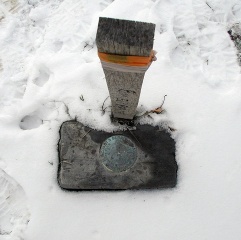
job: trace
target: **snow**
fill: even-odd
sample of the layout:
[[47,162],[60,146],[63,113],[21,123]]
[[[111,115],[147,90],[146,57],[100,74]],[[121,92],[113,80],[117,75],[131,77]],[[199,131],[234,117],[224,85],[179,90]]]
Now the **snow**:
[[[14,0],[10,1],[0,0],[0,7],[0,142],[0,240],[11,239],[41,240],[46,239],[58,240],[73,239],[118,239],[211,240],[239,240],[241,235],[241,195],[240,191],[241,173],[241,77],[234,44],[227,33],[228,28],[241,20],[241,4],[239,0],[210,0],[206,2],[202,0],[114,0],[100,0],[96,1],[78,0]],[[154,109],[162,103],[164,95],[168,95],[164,105],[166,113],[161,115],[152,115],[153,121],[146,118],[142,120],[156,126],[164,121],[177,130],[173,134],[176,144],[176,156],[179,167],[177,188],[166,190],[110,192],[67,192],[60,189],[57,183],[58,154],[57,147],[60,126],[64,121],[76,118],[83,123],[91,127],[108,131],[115,130],[110,123],[110,100],[106,100],[107,112],[103,115],[101,107],[105,99],[109,95],[95,45],[95,38],[99,16],[151,22],[156,24],[154,48],[158,52],[157,59],[147,71],[144,82],[138,107],[138,111]]]

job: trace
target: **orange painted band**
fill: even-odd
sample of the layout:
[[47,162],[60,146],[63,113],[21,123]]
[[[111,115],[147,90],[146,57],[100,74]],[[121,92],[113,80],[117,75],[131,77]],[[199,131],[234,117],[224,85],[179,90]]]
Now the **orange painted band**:
[[119,55],[104,53],[98,52],[98,55],[101,61],[102,61],[119,64],[127,66],[147,66],[151,63],[152,59],[154,56],[154,51],[151,51],[151,52],[150,56],[146,57],[140,56],[133,56]]

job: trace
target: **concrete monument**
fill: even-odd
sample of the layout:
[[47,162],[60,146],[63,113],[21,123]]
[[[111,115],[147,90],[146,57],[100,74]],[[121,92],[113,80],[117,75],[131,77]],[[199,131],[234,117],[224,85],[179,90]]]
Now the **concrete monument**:
[[135,116],[145,72],[149,67],[154,57],[153,44],[155,24],[108,18],[100,18],[97,33],[96,42],[98,49],[98,53],[106,78],[112,104],[112,119],[124,125],[119,129],[125,129],[112,133],[94,130],[88,127],[79,122],[73,121],[68,121],[62,124],[60,131],[59,152],[59,160],[58,181],[60,186],[65,189],[72,190],[111,190],[164,188],[175,187],[177,180],[177,164],[175,160],[175,143],[166,130],[148,125],[141,125],[135,120]]

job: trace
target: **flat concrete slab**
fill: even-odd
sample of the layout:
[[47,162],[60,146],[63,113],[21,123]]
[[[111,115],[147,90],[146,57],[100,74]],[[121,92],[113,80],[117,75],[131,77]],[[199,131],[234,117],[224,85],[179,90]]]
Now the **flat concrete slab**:
[[60,131],[59,152],[59,162],[58,181],[60,186],[65,189],[74,190],[113,190],[136,189],[146,189],[169,188],[175,187],[177,182],[177,164],[175,160],[175,142],[165,130],[161,130],[157,127],[153,127],[149,125],[137,125],[135,130],[129,129],[112,133],[101,131],[97,131],[83,125],[82,123],[74,121],[69,121],[62,124]]

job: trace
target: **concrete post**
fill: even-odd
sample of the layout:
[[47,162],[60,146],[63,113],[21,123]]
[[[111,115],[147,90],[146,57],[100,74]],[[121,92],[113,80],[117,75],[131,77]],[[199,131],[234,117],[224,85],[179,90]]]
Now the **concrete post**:
[[[155,25],[151,23],[138,22],[125,20],[106,18],[100,17],[99,22],[96,39],[97,46],[99,52],[124,56],[136,56],[149,57],[152,51],[155,27]],[[146,69],[135,67],[127,68],[129,67],[116,67],[116,64],[109,65],[102,62],[102,66],[104,71],[109,91],[112,104],[112,113],[114,118],[131,119],[135,116],[145,72]]]

